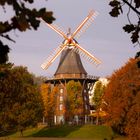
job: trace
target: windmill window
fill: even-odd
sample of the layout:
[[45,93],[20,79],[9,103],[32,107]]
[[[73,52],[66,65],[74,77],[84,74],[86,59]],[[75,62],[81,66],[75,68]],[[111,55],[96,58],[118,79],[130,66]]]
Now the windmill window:
[[64,101],[63,100],[63,96],[60,96],[60,102]]
[[64,110],[63,109],[63,104],[60,104],[59,107],[60,111]]
[[63,93],[64,91],[64,89],[62,87],[60,90],[60,93]]

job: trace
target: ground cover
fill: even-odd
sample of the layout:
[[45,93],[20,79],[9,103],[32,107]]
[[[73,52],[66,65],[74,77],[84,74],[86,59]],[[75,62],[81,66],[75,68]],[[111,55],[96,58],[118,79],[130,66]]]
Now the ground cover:
[[8,135],[8,139],[12,139],[11,140],[15,139],[22,140],[26,139],[31,140],[45,140],[63,139],[61,140],[73,139],[77,140],[84,139],[103,140],[112,140],[114,138],[115,138],[114,140],[127,140],[127,139],[116,135],[112,130],[110,127],[106,126],[86,125],[82,126],[59,126],[50,128],[46,127],[42,127],[29,129],[24,131],[23,133],[23,137],[22,138],[20,132],[15,133],[9,136]]

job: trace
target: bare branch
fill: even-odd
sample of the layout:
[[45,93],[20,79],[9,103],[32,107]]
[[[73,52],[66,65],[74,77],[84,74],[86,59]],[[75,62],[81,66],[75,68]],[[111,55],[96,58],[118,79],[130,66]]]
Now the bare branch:
[[[129,7],[127,15],[127,18],[130,24],[131,24],[130,17],[129,19],[130,9],[132,8]],[[130,3],[132,3],[132,0],[131,1]]]
[[135,8],[130,4],[132,3],[130,3],[126,0],[121,0],[128,5],[131,9],[139,15],[140,15],[140,12]]

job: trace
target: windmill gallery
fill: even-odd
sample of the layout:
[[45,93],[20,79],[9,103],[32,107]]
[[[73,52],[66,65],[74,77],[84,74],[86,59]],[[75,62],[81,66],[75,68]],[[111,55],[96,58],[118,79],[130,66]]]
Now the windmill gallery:
[[57,104],[53,118],[55,124],[66,123],[67,119],[66,118],[66,109],[68,112],[68,108],[66,104],[67,96],[67,90],[66,86],[68,82],[72,80],[76,82],[80,82],[82,86],[81,92],[80,92],[82,99],[83,103],[81,107],[82,108],[80,114],[78,114],[74,115],[72,119],[67,121],[73,121],[73,120],[78,123],[79,121],[84,123],[88,122],[88,116],[90,112],[89,95],[89,94],[93,88],[94,83],[98,80],[98,77],[94,76],[88,76],[88,75],[82,64],[80,56],[82,56],[90,62],[95,64],[98,65],[102,62],[101,61],[95,57],[86,50],[80,46],[76,40],[77,39],[79,38],[80,34],[84,32],[94,19],[97,15],[97,13],[93,11],[90,11],[88,15],[83,21],[77,28],[74,33],[71,33],[70,28],[69,30],[67,34],[66,34],[56,26],[51,24],[46,23],[43,19],[39,20],[43,21],[52,29],[62,37],[64,38],[64,40],[61,45],[57,48],[55,50],[41,66],[42,68],[46,70],[53,63],[57,57],[61,54],[59,64],[53,78],[48,78],[45,82],[46,84],[50,84],[52,88],[50,89],[52,90],[54,86],[57,86],[59,90],[56,96],[56,104]]

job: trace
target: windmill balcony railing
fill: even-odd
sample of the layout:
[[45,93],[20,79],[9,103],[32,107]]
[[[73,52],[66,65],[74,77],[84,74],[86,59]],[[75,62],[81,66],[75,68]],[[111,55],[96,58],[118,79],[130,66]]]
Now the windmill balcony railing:
[[83,76],[79,78],[75,77],[68,77],[62,76],[58,78],[58,77],[53,76],[47,77],[47,80],[53,80],[66,79],[83,79],[87,80],[85,79],[96,80],[100,78],[98,76],[88,75],[81,75]]

